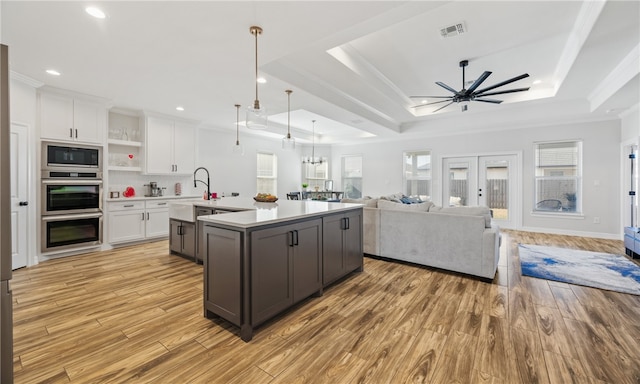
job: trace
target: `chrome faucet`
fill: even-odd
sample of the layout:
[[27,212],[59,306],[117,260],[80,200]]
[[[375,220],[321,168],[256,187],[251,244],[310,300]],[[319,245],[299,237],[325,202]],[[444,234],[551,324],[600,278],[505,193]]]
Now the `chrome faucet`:
[[[209,172],[206,168],[202,167],[198,167],[194,172],[193,176],[194,178],[194,188],[197,187],[197,182],[201,182],[207,186],[207,195],[206,200],[210,200],[211,198],[210,185],[210,177]],[[196,173],[201,169],[205,171],[207,174],[207,179],[206,184],[204,181],[196,179]]]

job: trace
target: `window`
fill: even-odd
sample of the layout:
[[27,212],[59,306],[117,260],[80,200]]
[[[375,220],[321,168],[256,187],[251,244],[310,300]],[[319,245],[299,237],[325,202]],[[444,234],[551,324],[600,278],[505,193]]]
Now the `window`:
[[362,157],[358,155],[342,156],[342,185],[345,198],[362,198]]
[[303,183],[306,183],[311,190],[314,190],[316,186],[320,190],[324,190],[324,181],[328,179],[328,168],[329,170],[328,160],[324,159],[322,163],[315,164],[305,163],[303,165]]
[[430,151],[420,151],[418,152],[404,152],[404,160],[403,181],[404,189],[403,193],[408,196],[417,197],[423,200],[431,200],[431,158]]
[[581,212],[581,167],[582,145],[581,141],[559,142],[537,143],[535,147],[535,211],[546,211],[569,212],[577,213]]
[[257,193],[268,193],[273,195],[277,195],[277,159],[276,155],[268,153],[257,153]]

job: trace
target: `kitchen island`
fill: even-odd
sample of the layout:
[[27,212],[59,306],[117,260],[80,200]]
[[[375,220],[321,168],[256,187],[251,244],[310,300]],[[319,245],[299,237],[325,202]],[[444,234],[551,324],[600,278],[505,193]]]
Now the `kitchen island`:
[[235,198],[239,200],[210,203],[221,209],[236,210],[237,212],[220,215],[197,216],[204,267],[204,315],[208,318],[219,316],[240,327],[240,335],[243,341],[251,341],[254,328],[306,298],[323,294],[323,288],[354,271],[362,271],[363,262],[362,241],[362,205],[352,204],[287,200],[274,203],[261,203]]

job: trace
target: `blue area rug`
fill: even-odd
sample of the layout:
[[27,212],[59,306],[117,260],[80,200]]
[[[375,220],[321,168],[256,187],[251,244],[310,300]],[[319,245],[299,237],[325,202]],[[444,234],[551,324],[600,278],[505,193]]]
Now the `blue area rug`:
[[522,275],[609,290],[613,291],[640,295],[640,267],[624,256],[619,255],[534,245],[527,245],[519,244],[519,256],[521,264]]

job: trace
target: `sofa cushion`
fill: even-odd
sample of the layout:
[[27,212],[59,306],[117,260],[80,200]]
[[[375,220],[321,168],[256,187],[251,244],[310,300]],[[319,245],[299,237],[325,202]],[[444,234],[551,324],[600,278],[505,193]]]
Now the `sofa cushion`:
[[485,228],[491,228],[491,212],[489,208],[485,206],[470,206],[448,207],[441,207],[433,206],[429,208],[429,212],[445,213],[449,214],[462,215],[479,216],[483,216],[485,220]]
[[423,212],[427,212],[429,209],[429,207],[434,204],[430,202],[425,202],[417,204],[406,204],[380,199],[377,206],[380,209],[401,210],[406,211]]
[[342,203],[350,203],[363,204],[365,207],[376,208],[378,203],[378,199],[373,199],[369,197],[365,197],[365,198],[358,199],[344,198],[339,201]]

